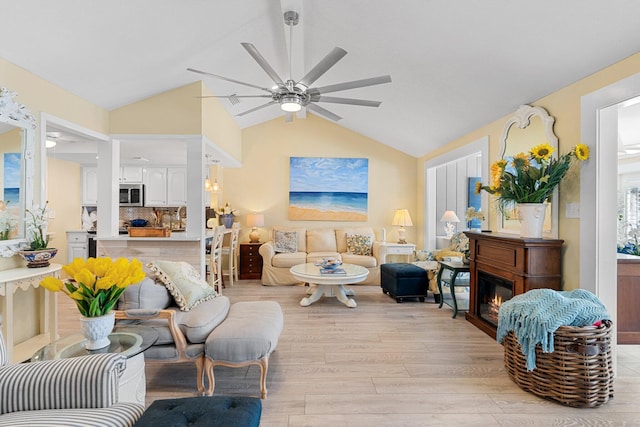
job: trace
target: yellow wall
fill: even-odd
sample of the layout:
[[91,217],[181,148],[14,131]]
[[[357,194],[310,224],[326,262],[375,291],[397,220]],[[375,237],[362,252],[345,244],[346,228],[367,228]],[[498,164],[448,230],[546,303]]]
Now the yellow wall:
[[48,158],[48,175],[55,178],[55,185],[50,185],[48,192],[48,196],[51,208],[55,211],[56,218],[50,221],[55,235],[49,246],[58,248],[58,252],[54,261],[61,264],[67,264],[67,240],[66,231],[82,229],[81,212],[82,214],[81,169],[79,164],[53,158]]
[[[108,133],[108,112],[101,108],[5,60],[0,57],[0,76],[2,76],[2,85],[18,94],[16,101],[26,106],[34,116],[38,126],[35,132],[34,180],[35,186],[35,202],[40,200],[40,172],[42,165],[40,155],[41,144],[40,137],[40,115],[44,112],[100,133]],[[80,197],[63,192],[64,187],[57,187],[58,179],[65,180],[70,173],[63,168],[57,174],[55,166],[49,173],[49,178],[56,177],[49,180],[48,193],[44,197],[50,201],[50,205],[56,212],[56,218],[49,221],[49,231],[55,233],[55,238],[51,245],[56,245],[60,250],[54,262],[66,263],[66,239],[65,230],[78,229],[81,212],[79,208],[76,210],[71,207],[76,205],[76,200]],[[0,270],[25,265],[17,255],[9,259],[0,258]],[[66,215],[61,212],[74,211],[72,215]]]
[[[412,217],[416,222],[416,165],[415,158],[312,114],[308,114],[306,119],[297,119],[291,123],[284,123],[284,116],[243,130],[242,137],[243,166],[237,169],[224,169],[223,193],[219,201],[220,206],[227,202],[240,210],[241,223],[246,224],[246,214],[253,212],[265,213],[265,225],[262,229],[262,242],[271,226],[292,224],[310,227],[331,227],[343,224],[355,226],[366,225],[387,230],[387,240],[396,241],[397,235],[391,224],[395,208],[408,208]],[[362,157],[368,159],[369,174],[368,219],[367,223],[359,222],[288,221],[289,157]],[[415,227],[408,227],[407,232],[408,241],[415,241]]]
[[171,90],[113,110],[109,112],[109,133],[114,134],[165,134],[192,135],[201,133],[201,99],[197,98],[201,95],[201,83],[197,82]]
[[[218,147],[240,162],[242,161],[241,129],[227,112],[217,98],[206,98],[202,100],[202,134],[204,135]],[[201,96],[210,96],[213,94],[202,84]]]
[[[640,52],[587,77],[539,100],[530,105],[544,107],[555,120],[554,130],[559,140],[559,153],[565,153],[580,142],[580,105],[581,97],[624,78],[640,73]],[[559,209],[559,238],[564,240],[563,273],[564,289],[579,289],[580,223],[579,219],[565,218],[566,203],[579,203],[580,185],[579,168],[574,166],[560,186],[559,193],[560,202]],[[442,154],[488,135],[490,140],[490,160],[494,161],[499,157],[500,144],[499,140],[505,123],[510,114],[501,118],[454,141],[442,148],[418,159],[418,170],[423,171],[425,162]],[[422,181],[422,173],[417,175],[418,187],[418,206],[424,206],[424,189]],[[494,206],[490,207],[489,227],[494,230],[498,227]],[[423,236],[422,226],[419,234]]]
[[240,162],[241,158],[241,135],[239,126],[232,119],[216,98],[200,98],[211,94],[201,81],[168,91],[129,105],[113,110],[109,114],[109,133],[114,134],[204,135],[218,147]]

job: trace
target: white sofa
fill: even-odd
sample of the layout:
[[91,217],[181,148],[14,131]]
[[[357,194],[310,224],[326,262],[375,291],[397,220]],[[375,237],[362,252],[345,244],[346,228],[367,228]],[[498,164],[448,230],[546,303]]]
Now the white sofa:
[[[262,280],[262,285],[289,285],[300,284],[299,280],[295,279],[289,270],[294,265],[313,262],[329,257],[340,259],[344,263],[359,265],[369,269],[369,274],[362,284],[380,284],[380,256],[381,238],[384,238],[384,229],[376,233],[371,227],[318,228],[314,229],[307,229],[303,227],[273,227],[270,233],[270,240],[260,247],[259,252],[263,259]],[[360,255],[348,251],[347,244],[347,235],[364,236],[371,236],[371,255]],[[295,232],[297,246],[293,252],[277,252],[275,242],[276,232]]]

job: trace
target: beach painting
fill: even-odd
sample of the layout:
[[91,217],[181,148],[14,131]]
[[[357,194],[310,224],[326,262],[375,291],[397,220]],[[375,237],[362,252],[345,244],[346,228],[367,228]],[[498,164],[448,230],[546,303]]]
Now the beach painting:
[[362,158],[294,157],[290,157],[289,220],[355,221],[368,221],[368,159]]
[[20,192],[21,168],[21,153],[4,153],[4,173],[3,180],[4,184],[3,195],[3,199],[8,207],[15,207],[19,206]]

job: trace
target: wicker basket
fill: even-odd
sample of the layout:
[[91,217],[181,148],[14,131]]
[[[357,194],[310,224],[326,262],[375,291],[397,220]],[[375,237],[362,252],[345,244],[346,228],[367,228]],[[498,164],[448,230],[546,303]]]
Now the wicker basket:
[[610,340],[612,325],[611,321],[604,321],[601,326],[574,327],[562,326],[554,333],[554,351],[550,353],[543,353],[539,344],[536,348],[536,368],[532,371],[527,371],[525,357],[513,331],[510,331],[503,341],[505,366],[512,380],[524,390],[544,398],[572,407],[599,407],[613,398],[613,372]]

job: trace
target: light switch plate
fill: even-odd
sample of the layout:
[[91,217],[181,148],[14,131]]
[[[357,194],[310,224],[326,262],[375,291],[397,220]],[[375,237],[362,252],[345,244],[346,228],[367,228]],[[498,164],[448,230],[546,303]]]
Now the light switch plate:
[[565,214],[566,218],[580,218],[580,203],[567,203],[566,206],[566,210]]

